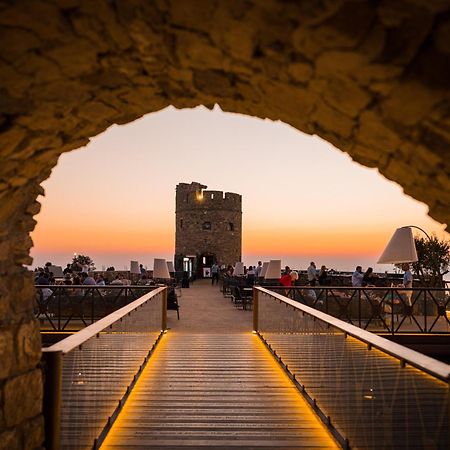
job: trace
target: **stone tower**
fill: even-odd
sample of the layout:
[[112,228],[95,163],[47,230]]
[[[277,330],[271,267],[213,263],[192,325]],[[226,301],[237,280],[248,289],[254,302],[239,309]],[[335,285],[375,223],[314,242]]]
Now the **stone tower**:
[[242,196],[238,194],[220,191],[204,190],[208,187],[196,182],[178,184],[176,188],[176,226],[175,267],[176,271],[189,271],[193,275],[199,277],[205,276],[208,270],[214,262],[229,265],[241,260],[242,224]]

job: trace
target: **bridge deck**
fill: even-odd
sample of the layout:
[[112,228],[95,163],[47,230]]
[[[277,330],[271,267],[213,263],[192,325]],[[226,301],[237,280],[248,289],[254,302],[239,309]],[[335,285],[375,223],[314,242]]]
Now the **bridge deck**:
[[172,449],[201,447],[218,449],[233,448],[251,449],[266,448],[298,449],[305,448],[336,448],[335,442],[256,335],[251,334],[251,313],[235,310],[219,292],[204,283],[197,283],[191,288],[182,292],[180,321],[170,320],[169,325],[172,329],[163,338],[139,380],[103,445],[103,449],[125,449],[158,448]]
[[246,334],[169,334],[163,338],[110,433],[102,448],[107,449],[169,448],[204,447],[219,449],[232,447],[245,449],[282,447],[286,449],[335,447],[335,444],[286,375],[282,371],[256,335]]

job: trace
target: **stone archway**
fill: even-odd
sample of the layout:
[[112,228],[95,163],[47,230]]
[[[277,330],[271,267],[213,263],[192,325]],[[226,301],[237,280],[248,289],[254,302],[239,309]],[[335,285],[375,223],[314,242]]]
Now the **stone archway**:
[[[38,446],[42,439],[40,373],[35,368],[40,356],[38,328],[31,318],[33,284],[23,265],[30,263],[29,250],[32,244],[29,235],[35,224],[33,217],[39,210],[40,183],[47,178],[61,153],[81,146],[113,123],[126,123],[171,104],[179,108],[219,104],[224,110],[283,121],[306,133],[318,134],[366,166],[377,167],[384,176],[401,184],[407,194],[430,205],[430,215],[442,223],[450,223],[450,6],[447,1],[406,0],[397,2],[330,0],[277,1],[171,0],[152,2],[141,0],[65,0],[54,2],[32,0],[0,3],[0,30],[2,45],[0,56],[0,360],[11,362],[0,367],[0,439],[9,448]],[[18,408],[14,398],[24,399]]]

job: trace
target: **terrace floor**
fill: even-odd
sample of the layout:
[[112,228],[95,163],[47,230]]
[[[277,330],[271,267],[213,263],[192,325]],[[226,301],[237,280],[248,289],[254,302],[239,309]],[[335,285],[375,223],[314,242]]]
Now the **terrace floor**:
[[170,330],[179,333],[235,333],[250,332],[252,329],[252,311],[245,311],[234,307],[230,299],[223,296],[218,285],[211,286],[211,280],[204,279],[193,282],[190,288],[182,289],[182,295],[178,299],[180,307],[180,319],[178,322],[175,311],[168,311],[168,326]]

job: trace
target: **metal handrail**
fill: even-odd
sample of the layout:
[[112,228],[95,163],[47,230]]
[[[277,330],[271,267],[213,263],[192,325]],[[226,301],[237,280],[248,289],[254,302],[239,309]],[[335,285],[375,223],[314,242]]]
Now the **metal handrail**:
[[56,284],[50,284],[46,285],[35,285],[36,288],[50,288],[48,289],[56,288],[71,289],[75,288],[80,289],[78,288],[89,289],[114,289],[135,288],[142,288],[140,289],[148,288],[152,288],[159,287],[156,285],[143,285],[139,284],[123,285],[112,284],[98,285],[78,285]]
[[78,347],[88,340],[97,335],[110,326],[125,316],[145,303],[153,297],[163,292],[168,287],[160,287],[148,293],[131,303],[123,307],[72,335],[49,347],[41,349],[44,352],[61,352],[65,354]]
[[[62,393],[62,376],[64,355],[77,348],[81,349],[84,343],[95,336],[100,337],[104,330],[131,314],[146,303],[162,294],[161,308],[161,332],[145,358],[123,396],[119,401],[95,443],[93,448],[98,448],[107,432],[116,418],[131,390],[134,385],[166,328],[167,294],[167,286],[162,286],[151,291],[129,304],[113,312],[105,317],[57,343],[47,348],[42,349],[43,354],[42,363],[44,368],[46,381],[44,385],[44,404],[45,430],[46,437],[45,442],[46,448],[50,450],[60,450]],[[120,289],[124,286],[116,286]]]
[[289,289],[293,290],[308,289],[317,290],[322,289],[345,290],[367,290],[382,291],[391,290],[414,291],[421,291],[425,290],[440,291],[444,292],[449,291],[449,288],[443,287],[430,287],[426,286],[418,287],[407,288],[401,285],[397,286],[388,286],[384,287],[380,286],[367,286],[363,287],[353,286],[343,286],[321,285],[314,285],[316,286],[306,285],[285,286],[279,285],[264,285],[265,289]]
[[[448,330],[438,330],[441,316],[445,323],[450,326],[450,321],[447,312],[450,306],[450,299],[449,290],[445,288],[432,288],[426,287],[406,288],[402,286],[390,287],[376,287],[372,286],[358,287],[328,286],[321,285],[317,286],[261,286],[270,290],[283,293],[287,297],[292,298],[315,308],[323,305],[325,312],[353,324],[365,329],[369,329],[369,325],[379,320],[383,329],[393,335],[411,332],[411,329],[407,330],[405,319],[409,317],[415,328],[414,332],[434,334],[449,334]],[[334,303],[339,309],[337,315],[329,312],[329,308]],[[370,307],[369,311],[362,309],[363,304]],[[311,292],[316,294],[315,298],[310,298]],[[342,293],[346,294],[345,298],[338,296]],[[386,320],[390,316],[390,325]],[[357,311],[351,309],[356,305]],[[391,308],[386,311],[385,306]],[[396,324],[394,317],[398,318]],[[399,314],[403,317],[400,321]]]
[[[144,294],[155,289],[159,286],[139,285],[109,285],[105,286],[95,285],[37,285],[36,290],[37,294],[35,316],[51,327],[51,331],[78,331],[80,322],[88,327],[88,322],[93,323],[100,317],[106,316],[114,310],[139,298]],[[50,290],[51,294],[44,296],[44,289]]]
[[[299,303],[284,296],[276,293],[265,288],[255,286],[254,289],[290,306],[297,310],[301,311],[320,320],[325,323],[338,329],[371,347],[374,347],[383,352],[397,359],[403,364],[407,363],[435,377],[450,383],[450,365],[444,363],[398,344],[395,343],[375,334],[362,329],[329,315],[303,304]],[[254,314],[258,314],[258,307],[254,307]],[[257,318],[254,323],[258,323]]]

